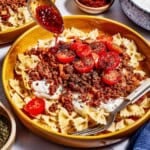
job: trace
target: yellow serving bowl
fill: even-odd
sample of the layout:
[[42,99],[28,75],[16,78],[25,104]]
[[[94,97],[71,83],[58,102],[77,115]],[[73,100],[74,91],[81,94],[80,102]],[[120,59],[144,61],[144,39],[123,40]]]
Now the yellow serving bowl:
[[[150,119],[150,109],[146,114],[133,124],[126,127],[118,131],[111,133],[102,134],[93,136],[80,136],[68,135],[54,132],[47,128],[42,127],[38,124],[34,122],[24,113],[15,104],[10,96],[9,91],[10,90],[8,80],[14,77],[14,68],[16,61],[17,54],[26,51],[30,47],[34,46],[37,42],[38,39],[49,39],[54,35],[39,26],[36,26],[24,33],[21,37],[17,39],[10,49],[4,61],[2,71],[2,79],[5,92],[9,102],[14,110],[14,111],[24,125],[28,128],[33,132],[50,140],[57,143],[69,146],[76,147],[86,147],[84,148],[92,147],[96,147],[108,145],[119,141],[125,138],[131,134],[136,130],[143,124]],[[130,28],[120,23],[107,19],[98,17],[86,16],[66,16],[64,18],[65,28],[74,27],[78,28],[82,30],[91,30],[96,28],[102,31],[106,32],[110,34],[115,34],[119,32],[123,36],[130,39],[133,39],[137,45],[141,53],[146,56],[145,65],[145,70],[149,75],[150,71],[150,65],[149,67],[150,61],[150,46],[146,40],[140,35],[136,32]]]
[[22,25],[19,27],[18,27],[4,31],[1,31],[0,34],[0,44],[3,44],[11,42],[18,38],[20,35],[28,29],[32,27],[36,24],[34,21],[31,21],[27,23],[23,25]]

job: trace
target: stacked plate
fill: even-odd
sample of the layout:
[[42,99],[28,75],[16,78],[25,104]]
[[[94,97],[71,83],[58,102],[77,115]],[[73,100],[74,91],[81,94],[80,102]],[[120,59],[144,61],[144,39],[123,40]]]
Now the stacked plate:
[[124,12],[127,16],[130,19],[135,23],[141,27],[149,31],[150,31],[150,0],[120,0],[120,3],[122,8]]

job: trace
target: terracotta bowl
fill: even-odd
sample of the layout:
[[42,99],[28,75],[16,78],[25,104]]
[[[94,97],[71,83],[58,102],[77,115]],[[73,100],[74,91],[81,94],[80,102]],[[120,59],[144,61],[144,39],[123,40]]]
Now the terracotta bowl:
[[103,6],[99,7],[90,7],[83,4],[78,0],[74,0],[74,2],[75,2],[77,7],[80,7],[78,8],[85,12],[91,14],[98,14],[102,13],[106,11],[110,8],[114,1],[115,0],[109,0],[111,1],[107,4]]
[[[149,119],[150,119],[150,110],[142,117],[133,124],[126,127],[118,131],[111,133],[102,134],[93,136],[80,136],[68,135],[54,132],[47,128],[42,127],[38,124],[34,122],[24,113],[17,107],[10,96],[9,91],[9,87],[8,80],[14,76],[14,67],[16,62],[16,58],[18,53],[24,52],[30,47],[34,46],[37,42],[38,39],[47,39],[52,38],[53,34],[45,30],[39,26],[36,26],[24,33],[21,37],[17,39],[10,49],[4,61],[2,71],[2,79],[5,92],[9,102],[14,110],[14,111],[23,124],[33,132],[54,142],[65,145],[75,147],[86,147],[84,148],[92,147],[96,147],[108,145],[119,141],[125,138],[130,135]],[[149,75],[150,71],[150,65],[149,67],[150,61],[150,46],[144,38],[139,34],[130,28],[118,22],[104,18],[88,16],[66,16],[64,18],[65,28],[71,27],[75,27],[84,30],[91,30],[96,28],[102,31],[106,32],[110,34],[115,34],[119,32],[121,33],[121,35],[130,39],[133,39],[137,45],[141,53],[146,56],[145,65],[146,71]]]
[[10,134],[6,142],[1,149],[2,150],[6,150],[10,149],[13,144],[15,140],[16,134],[16,123],[14,117],[6,107],[0,102],[0,115],[2,115],[7,118],[9,123],[10,129]]

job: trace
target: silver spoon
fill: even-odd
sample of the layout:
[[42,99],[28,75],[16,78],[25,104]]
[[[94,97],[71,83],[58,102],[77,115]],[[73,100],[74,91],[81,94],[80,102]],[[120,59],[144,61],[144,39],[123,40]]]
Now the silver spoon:
[[63,19],[61,14],[55,5],[51,0],[28,0],[28,9],[33,19],[40,25],[44,28],[51,32],[56,33],[54,34],[59,34],[63,32],[64,28],[64,26]]
[[135,102],[145,94],[150,91],[150,78],[149,78],[145,80],[144,80],[141,85],[137,88],[130,94],[126,97],[125,98],[121,97],[120,99],[124,100],[123,101],[120,105],[110,112],[110,113],[107,119],[107,124],[105,125],[98,124],[94,127],[92,128],[88,128],[81,131],[76,131],[78,132],[73,133],[73,135],[82,135],[86,136],[89,135],[93,135],[101,132],[107,129],[108,129],[115,119],[116,115],[119,111],[123,109],[128,105]]

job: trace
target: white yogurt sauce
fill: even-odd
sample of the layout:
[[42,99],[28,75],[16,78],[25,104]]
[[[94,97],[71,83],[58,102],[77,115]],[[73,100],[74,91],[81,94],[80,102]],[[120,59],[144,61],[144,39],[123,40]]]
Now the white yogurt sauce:
[[[115,109],[123,102],[123,98],[120,97],[120,98],[107,100],[109,101],[106,103],[101,103],[100,108],[99,106],[100,110],[102,108],[106,110],[107,112],[111,112]],[[74,93],[73,96],[73,101],[72,101],[74,108],[77,113],[82,114],[83,109],[85,106],[85,105],[79,97],[81,95],[78,93]]]
[[[46,83],[46,81],[44,80],[38,80],[40,81],[36,81],[32,82],[31,86],[34,91],[34,94],[38,97],[40,97],[50,99],[58,99],[62,92],[63,88],[61,85],[57,88],[56,92],[52,95],[49,94],[49,89],[51,85]],[[110,99],[107,103],[101,103],[100,108],[104,108],[105,109],[109,112],[113,111],[117,107],[122,103],[123,99],[122,98],[118,98],[114,100]],[[79,97],[81,95],[78,93],[74,93],[73,96],[73,104],[76,112],[80,113],[81,114],[82,114],[82,110],[85,104],[82,101]]]
[[105,109],[109,112],[111,112],[115,109],[123,102],[123,98],[118,98],[114,100],[110,99],[107,103],[102,103],[100,106],[100,108],[104,108]]
[[58,99],[61,94],[63,89],[61,85],[57,88],[56,92],[52,95],[49,94],[49,89],[51,85],[46,83],[46,81],[44,80],[38,80],[40,81],[36,81],[32,82],[31,87],[34,91],[34,94],[38,97],[40,97],[50,99]]

